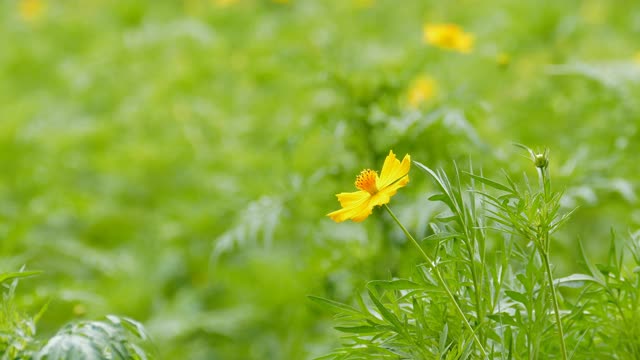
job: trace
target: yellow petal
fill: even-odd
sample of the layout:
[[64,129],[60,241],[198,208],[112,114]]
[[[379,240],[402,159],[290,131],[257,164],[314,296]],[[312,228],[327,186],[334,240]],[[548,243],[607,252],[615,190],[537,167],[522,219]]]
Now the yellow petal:
[[382,170],[377,183],[377,188],[381,191],[386,187],[392,184],[408,174],[410,167],[410,157],[407,153],[403,159],[401,163],[396,157],[392,150],[389,154],[384,162]]
[[468,34],[462,34],[458,39],[456,43],[455,49],[463,53],[468,53],[472,51],[474,43],[474,38],[472,35]]
[[[342,204],[347,204],[347,206],[343,205],[342,209],[327,214],[331,219],[337,222],[341,222],[350,219],[357,222],[364,220],[371,214],[373,206],[370,203],[370,197],[368,193],[364,192],[357,192],[353,193],[346,193],[338,194],[338,197]],[[358,198],[358,193],[365,193],[365,197]]]
[[365,191],[358,191],[354,192],[342,193],[336,195],[342,207],[351,207],[358,206],[360,202],[366,201],[368,197],[370,197],[369,193]]
[[398,189],[405,186],[409,181],[409,177],[410,176],[406,175],[398,181],[386,187],[371,198],[369,202],[372,207],[383,205],[388,203],[391,197],[395,195]]
[[435,46],[451,50],[455,50],[464,53],[468,53],[472,51],[474,43],[474,38],[472,34],[464,32],[462,28],[455,24],[426,24],[423,29],[423,34],[425,42],[429,43]]
[[34,21],[43,16],[46,9],[46,3],[42,0],[22,0],[18,3],[20,16],[27,21]]
[[368,206],[361,209],[350,219],[355,222],[360,222],[366,219],[372,213],[373,205],[369,204],[368,205]]

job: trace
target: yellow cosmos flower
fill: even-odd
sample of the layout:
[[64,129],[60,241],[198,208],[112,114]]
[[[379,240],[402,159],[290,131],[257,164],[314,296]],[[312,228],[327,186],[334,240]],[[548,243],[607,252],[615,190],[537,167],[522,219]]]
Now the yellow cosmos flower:
[[437,90],[437,85],[434,79],[428,76],[424,75],[414,80],[409,89],[408,94],[407,101],[411,107],[416,108],[423,103],[435,97]]
[[46,9],[46,3],[42,0],[21,0],[18,4],[18,11],[21,17],[26,21],[34,21],[42,17]]
[[640,51],[639,51],[635,53],[634,57],[634,61],[638,64],[640,64]]
[[455,24],[426,24],[423,29],[424,41],[435,46],[446,49],[458,51],[464,53],[468,53],[472,51],[474,43],[474,37],[472,34],[464,32],[461,27]]
[[392,196],[395,195],[398,189],[405,186],[409,181],[410,157],[407,153],[401,163],[396,157],[392,150],[390,151],[384,162],[380,176],[374,170],[368,169],[363,170],[356,178],[355,185],[359,190],[355,192],[341,193],[336,195],[342,207],[342,209],[327,214],[331,219],[337,222],[341,222],[350,219],[355,222],[359,222],[365,219],[372,213],[372,209],[376,206],[387,204]]

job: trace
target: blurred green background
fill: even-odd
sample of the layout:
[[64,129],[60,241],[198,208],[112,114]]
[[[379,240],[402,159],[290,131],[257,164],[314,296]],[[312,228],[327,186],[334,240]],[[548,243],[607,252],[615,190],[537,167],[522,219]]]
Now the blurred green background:
[[[19,294],[25,310],[34,312],[48,301],[52,302],[38,325],[43,338],[74,318],[97,318],[110,313],[132,317],[146,324],[161,359],[306,359],[325,354],[340,342],[331,316],[307,301],[306,294],[346,301],[368,281],[408,273],[416,256],[389,219],[377,210],[366,222],[334,224],[324,215],[338,207],[334,193],[353,190],[355,175],[363,168],[379,169],[389,149],[433,167],[472,164],[489,176],[501,176],[501,168],[517,178],[524,172],[536,179],[531,164],[512,143],[551,149],[553,185],[565,190],[564,206],[581,208],[557,240],[552,259],[560,276],[578,268],[576,242],[580,237],[595,260],[603,258],[611,226],[623,235],[640,224],[637,202],[640,100],[640,7],[632,1],[511,1],[279,0],[89,1],[5,0],[0,2],[0,271],[14,271],[24,264],[45,274],[20,283]],[[421,237],[441,208],[426,200],[433,187],[424,175],[414,169],[410,183],[390,203],[406,225]],[[425,44],[423,24],[453,22],[475,36],[474,51],[466,55]],[[428,79],[420,102],[413,101],[419,79]]]

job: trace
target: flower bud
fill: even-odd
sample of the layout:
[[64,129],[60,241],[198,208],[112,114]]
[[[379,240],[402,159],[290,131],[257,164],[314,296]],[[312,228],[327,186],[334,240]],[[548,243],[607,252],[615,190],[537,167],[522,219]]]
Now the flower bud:
[[549,160],[547,152],[546,152],[542,154],[535,154],[534,161],[535,166],[541,169],[547,168],[549,164]]

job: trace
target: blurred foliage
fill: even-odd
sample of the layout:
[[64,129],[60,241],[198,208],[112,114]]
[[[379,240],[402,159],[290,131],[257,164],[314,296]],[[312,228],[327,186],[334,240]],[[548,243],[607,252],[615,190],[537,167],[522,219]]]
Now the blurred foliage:
[[[625,232],[640,225],[640,213],[636,207],[640,67],[637,61],[640,9],[632,2],[598,0],[455,2],[372,0],[289,1],[243,0],[126,1],[118,0],[12,0],[0,2],[0,30],[3,39],[0,54],[0,216],[0,272],[14,271],[24,263],[45,273],[21,285],[20,305],[35,312],[50,302],[38,323],[38,334],[51,338],[64,323],[116,313],[142,321],[164,358],[285,359],[311,358],[326,353],[338,343],[329,316],[308,302],[308,294],[346,301],[370,279],[412,272],[415,254],[388,218],[378,217],[360,224],[333,224],[324,215],[338,206],[333,194],[350,189],[356,173],[380,163],[390,149],[434,167],[469,161],[489,176],[503,168],[516,175],[526,166],[511,145],[515,142],[551,148],[551,171],[557,188],[564,189],[563,207],[580,206],[570,223],[558,233],[551,258],[561,275],[581,267],[575,251],[578,236],[597,263],[606,261],[609,227]],[[404,223],[423,237],[442,208],[425,200],[433,185],[415,173],[407,189],[394,197],[394,207]],[[476,37],[474,51],[466,55],[425,45],[422,32],[425,23],[455,22]],[[437,85],[418,107],[409,102],[412,85],[425,76]]]
[[149,348],[148,337],[143,325],[134,320],[111,315],[106,315],[107,321],[78,321],[67,324],[59,330],[56,335],[45,341],[36,338],[36,325],[47,309],[49,304],[45,304],[35,316],[26,315],[16,304],[18,297],[16,290],[18,283],[18,279],[40,274],[40,271],[25,271],[23,267],[20,271],[0,274],[0,285],[4,286],[0,311],[0,359],[5,360],[15,359],[30,360],[71,360],[94,359],[140,360],[153,359],[152,354],[144,347]]

